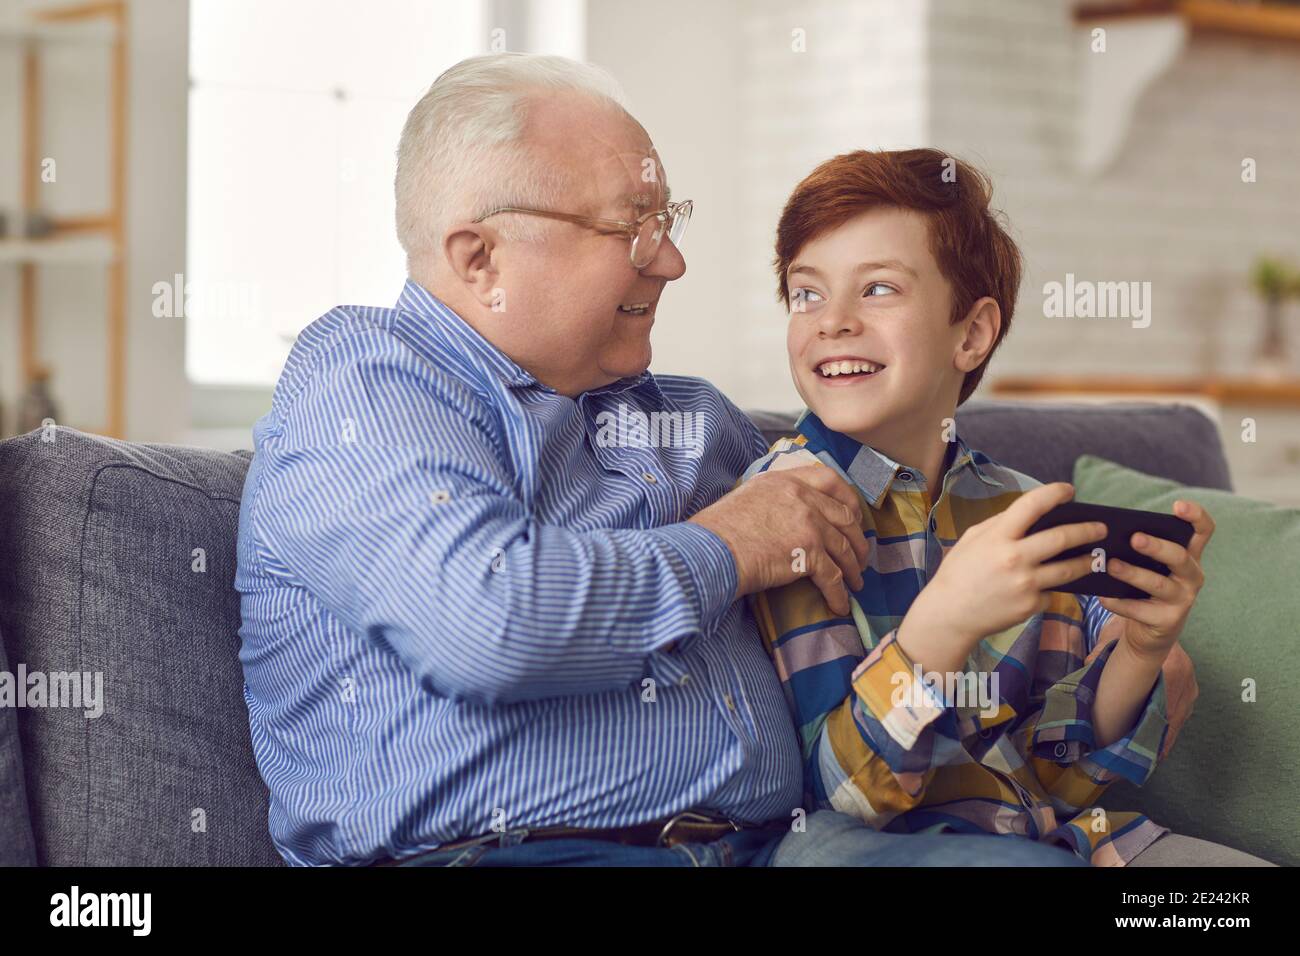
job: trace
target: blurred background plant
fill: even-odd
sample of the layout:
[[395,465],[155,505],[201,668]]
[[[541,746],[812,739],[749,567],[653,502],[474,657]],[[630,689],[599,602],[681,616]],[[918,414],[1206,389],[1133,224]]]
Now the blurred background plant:
[[1283,324],[1283,308],[1287,300],[1300,297],[1300,271],[1281,259],[1263,255],[1255,261],[1251,274],[1251,285],[1259,296],[1264,300],[1265,314],[1264,332],[1256,356],[1257,369],[1262,373],[1280,375],[1285,374],[1288,353]]

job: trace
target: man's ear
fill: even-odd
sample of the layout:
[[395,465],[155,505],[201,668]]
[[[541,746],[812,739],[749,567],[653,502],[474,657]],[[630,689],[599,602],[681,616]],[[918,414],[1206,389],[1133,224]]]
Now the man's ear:
[[496,241],[493,231],[488,227],[473,223],[465,223],[452,226],[445,235],[443,246],[444,257],[452,273],[461,281],[468,292],[484,307],[492,308],[499,294],[500,280],[493,257]]
[[973,304],[962,323],[966,332],[954,355],[954,365],[959,371],[968,372],[974,370],[984,361],[996,342],[1001,325],[1000,307],[992,297],[983,297]]

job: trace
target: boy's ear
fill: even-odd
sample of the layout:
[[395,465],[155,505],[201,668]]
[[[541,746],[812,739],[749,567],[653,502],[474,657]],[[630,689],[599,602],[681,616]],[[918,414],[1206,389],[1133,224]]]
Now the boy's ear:
[[954,355],[954,367],[963,372],[969,372],[979,367],[994,347],[1001,327],[1000,307],[992,297],[983,297],[974,303],[962,323],[965,333]]
[[464,285],[467,291],[485,308],[493,307],[496,290],[501,286],[499,274],[493,256],[496,246],[495,234],[489,227],[474,223],[463,223],[452,226],[444,236],[443,253],[450,270]]

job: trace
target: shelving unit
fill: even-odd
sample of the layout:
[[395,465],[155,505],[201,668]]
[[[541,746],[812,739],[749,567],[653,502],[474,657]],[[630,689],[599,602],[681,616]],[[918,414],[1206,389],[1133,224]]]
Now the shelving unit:
[[127,71],[126,9],[123,0],[107,0],[72,5],[43,7],[30,13],[28,20],[13,24],[0,24],[0,44],[16,44],[22,49],[23,77],[22,116],[22,206],[27,212],[39,208],[41,148],[44,101],[40,71],[42,49],[51,44],[95,43],[109,46],[109,202],[107,212],[93,215],[54,217],[47,237],[0,239],[0,266],[18,268],[20,313],[18,329],[21,384],[25,390],[43,366],[39,359],[37,269],[46,264],[79,264],[106,269],[106,383],[105,422],[99,432],[121,438],[125,432],[126,276],[125,205]]
[[75,237],[30,240],[16,239],[0,239],[0,263],[25,265],[86,263],[91,264],[109,264],[114,260],[116,253],[110,240],[104,237],[93,236]]

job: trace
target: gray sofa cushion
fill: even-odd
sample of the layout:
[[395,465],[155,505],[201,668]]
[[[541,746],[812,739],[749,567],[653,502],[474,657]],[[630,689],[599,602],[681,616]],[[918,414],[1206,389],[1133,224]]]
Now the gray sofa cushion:
[[[1075,458],[1090,453],[1144,472],[1193,486],[1232,490],[1229,471],[1216,424],[1194,406],[1162,403],[1043,403],[972,400],[957,408],[957,430],[966,443],[1000,463],[1044,482],[1072,481]],[[770,442],[792,433],[797,413],[753,412],[749,413]]]
[[233,587],[238,507],[248,457],[190,448],[134,445],[58,428],[49,443],[37,431],[0,444],[0,585],[0,626],[11,663],[24,662],[28,671],[102,673],[102,715],[87,718],[82,707],[30,708],[16,711],[37,857],[44,865],[237,865],[281,863],[267,833],[267,794],[253,761],[238,653],[239,598]]
[[[21,752],[18,735],[17,710],[6,703],[0,690],[0,867],[34,865],[36,858],[32,832],[28,812]],[[19,690],[12,682],[16,676],[6,657],[3,640],[0,640],[0,681],[8,681],[16,696]]]

